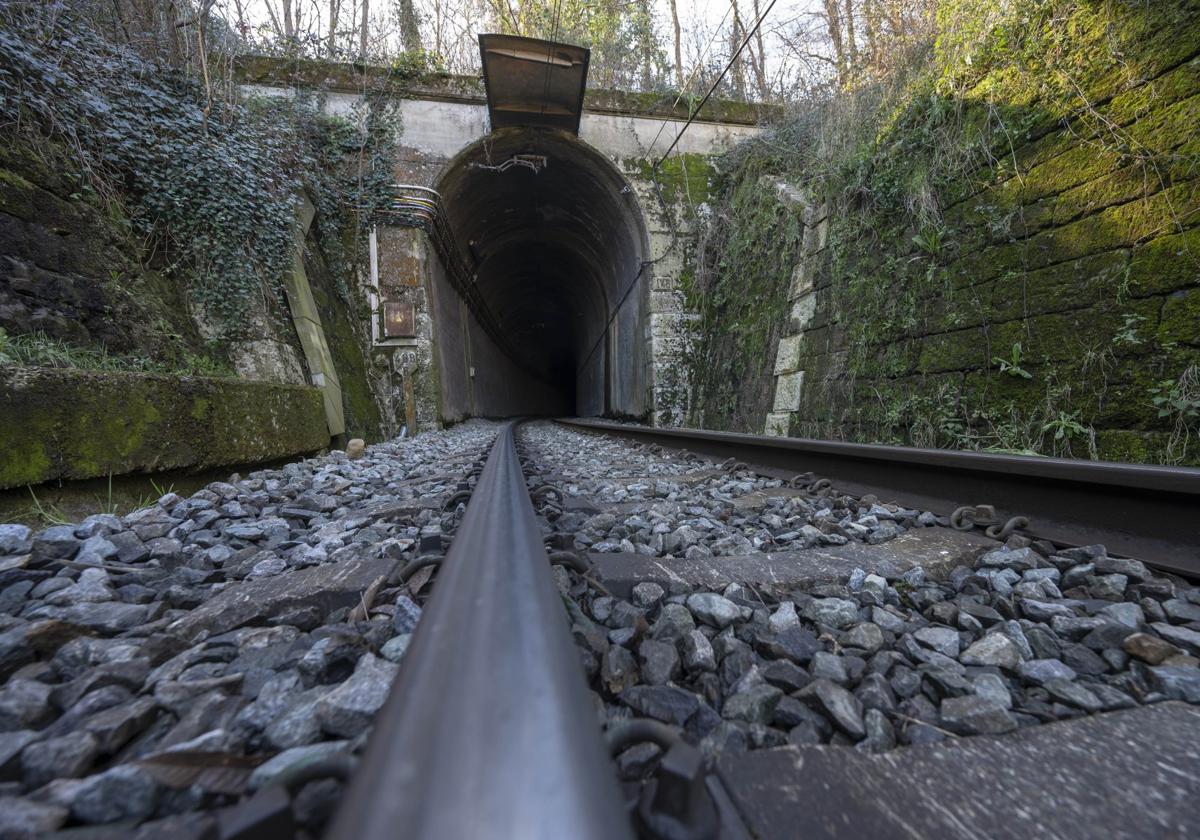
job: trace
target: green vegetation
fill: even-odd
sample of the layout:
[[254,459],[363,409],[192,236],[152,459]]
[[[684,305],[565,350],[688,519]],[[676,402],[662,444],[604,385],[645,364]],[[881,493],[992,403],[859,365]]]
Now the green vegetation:
[[[694,306],[706,313],[693,369],[700,407],[728,388],[730,372],[769,365],[773,348],[731,339],[726,321],[770,337],[782,322],[772,304],[751,322],[741,318],[748,297],[765,304],[785,295],[797,257],[789,251],[799,213],[809,213],[804,254],[814,267],[815,315],[800,331],[805,387],[791,433],[858,440],[1180,463],[1200,463],[1196,414],[1189,411],[1200,361],[1200,229],[1200,150],[1193,130],[1200,116],[1200,8],[1193,4],[1131,4],[1108,0],[1023,0],[1000,7],[978,0],[940,3],[936,42],[929,52],[912,57],[909,71],[798,109],[787,123],[725,159],[711,239],[754,243],[786,264],[731,262],[719,248],[699,267]],[[773,391],[753,383],[735,388],[736,411],[705,412],[697,421],[760,431]],[[772,178],[804,188],[807,207],[786,209],[771,193]],[[777,205],[781,218],[746,210],[746,189]]]
[[695,153],[683,153],[668,157],[656,171],[652,161],[640,157],[628,162],[639,172],[642,179],[656,185],[661,200],[669,209],[681,209],[686,217],[693,217],[698,207],[708,201],[713,187],[714,170],[709,156]]
[[111,355],[106,351],[80,347],[37,333],[13,336],[0,329],[0,365],[15,365],[31,367],[70,368],[98,371],[125,371],[211,377],[236,377],[235,371],[209,357],[186,353],[174,364],[142,356]]
[[[697,262],[702,269],[687,286],[689,308],[700,313],[699,331],[704,338],[694,364],[700,386],[693,398],[694,413],[705,427],[718,427],[724,422],[740,428],[752,425],[755,409],[769,398],[774,384],[771,362],[789,310],[787,293],[793,268],[800,258],[803,226],[801,217],[789,206],[782,204],[769,182],[768,168],[750,160],[736,178],[717,183],[724,192],[726,212],[738,220],[738,224],[712,226],[700,244]],[[738,278],[738,282],[720,282],[719,278]]]
[[344,277],[358,256],[342,242],[346,227],[365,222],[365,214],[385,200],[391,177],[395,109],[369,98],[361,113],[339,118],[322,115],[315,94],[242,101],[222,96],[210,80],[196,80],[111,43],[68,14],[38,14],[16,3],[0,20],[0,62],[11,71],[0,75],[0,119],[19,127],[23,140],[35,146],[53,144],[75,150],[81,178],[77,198],[109,203],[132,237],[148,246],[143,258],[186,287],[229,338],[244,332],[246,308],[264,295],[278,294],[278,281],[290,265],[298,190],[309,190],[319,209],[318,236],[335,271]]
[[[303,258],[319,267],[324,328],[333,337],[354,434],[373,440],[380,432],[380,418],[366,376],[365,298],[356,285],[367,258],[366,233],[371,214],[390,194],[399,121],[396,101],[370,90],[349,113],[326,114],[321,78],[281,96],[243,98],[226,63],[173,48],[174,34],[157,44],[104,28],[105,14],[18,1],[0,10],[0,96],[4,143],[0,145],[0,212],[20,222],[0,226],[0,249],[22,261],[6,293],[0,333],[0,365],[230,378],[242,375],[294,379],[299,348],[283,285],[295,261],[297,207],[307,198],[316,209]],[[429,70],[418,61],[399,61],[387,74],[392,95]],[[120,450],[138,449],[139,416],[121,419],[131,439],[113,442]],[[29,453],[26,471],[38,475],[47,466]],[[191,407],[198,421],[208,412],[201,398]]]
[[59,479],[74,480],[143,471],[209,467],[254,462],[314,451],[328,444],[321,393],[308,387],[196,377],[181,378],[138,372],[49,368],[3,367],[0,376],[0,490]]

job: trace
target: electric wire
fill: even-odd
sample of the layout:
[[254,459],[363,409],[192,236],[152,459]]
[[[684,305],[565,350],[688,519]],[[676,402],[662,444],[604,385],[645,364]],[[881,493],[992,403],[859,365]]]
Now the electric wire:
[[561,0],[556,0],[554,10],[546,60],[546,72],[540,114],[544,116],[549,91],[551,74],[553,67],[553,51],[558,36],[561,7]]
[[[675,99],[671,109],[677,107],[686,91],[704,63],[717,37],[729,16],[733,7],[731,2],[722,19],[714,30],[703,52],[694,64],[688,77]],[[660,124],[659,128],[647,151],[647,156],[651,155],[668,121],[664,119]]]
[[[751,39],[758,30],[778,0],[772,0],[758,18],[753,26],[699,103],[664,154],[652,168],[654,182],[658,185],[657,175],[661,165],[678,143],[683,134],[694,120]],[[665,257],[665,253],[656,259],[642,262],[638,271],[627,286],[617,303],[610,312],[603,328],[577,368],[577,374],[584,369],[608,334],[609,328],[647,268]]]
[[729,70],[761,26],[767,16],[778,0],[772,0],[756,21],[754,26],[747,34],[718,76],[680,130],[666,151],[653,167],[656,172],[678,143],[691,124],[720,84]]

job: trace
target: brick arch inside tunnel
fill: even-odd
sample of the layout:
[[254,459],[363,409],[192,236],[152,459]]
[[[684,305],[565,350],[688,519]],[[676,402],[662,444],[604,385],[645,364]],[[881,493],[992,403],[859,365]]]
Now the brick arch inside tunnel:
[[[612,161],[573,135],[547,129],[507,128],[492,133],[466,148],[448,163],[437,183],[446,219],[468,263],[480,299],[507,346],[507,353],[480,332],[479,321],[463,310],[455,335],[438,325],[443,402],[462,402],[463,388],[471,396],[461,415],[569,414],[644,417],[650,409],[647,314],[650,267],[647,230],[633,190]],[[447,346],[461,341],[469,358],[469,380],[457,382],[447,367]]]

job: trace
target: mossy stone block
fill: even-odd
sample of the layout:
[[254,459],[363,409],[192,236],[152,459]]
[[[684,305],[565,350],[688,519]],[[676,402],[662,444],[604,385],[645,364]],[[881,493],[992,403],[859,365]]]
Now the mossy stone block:
[[1163,304],[1157,335],[1159,344],[1172,343],[1194,345],[1200,345],[1200,287],[1176,292],[1167,297]]
[[317,388],[232,380],[63,369],[9,367],[0,370],[0,489],[59,479],[82,479],[137,472],[187,468],[199,469],[259,462],[312,452],[329,444],[320,392]]
[[1200,285],[1200,226],[1186,230],[1157,237],[1133,249],[1128,279],[1130,289],[1137,294],[1161,294],[1193,286]]

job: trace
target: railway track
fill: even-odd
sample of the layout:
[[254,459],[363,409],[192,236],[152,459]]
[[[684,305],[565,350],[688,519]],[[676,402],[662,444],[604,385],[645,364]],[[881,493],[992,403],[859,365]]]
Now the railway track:
[[[1198,793],[1200,712],[1175,700],[1200,701],[1200,591],[1173,574],[1198,572],[1194,517],[1200,497],[1200,473],[1182,470],[778,440],[583,421],[523,428],[524,482],[511,426],[500,432],[355,782],[331,831],[333,837],[422,837],[710,837],[1015,835],[1040,829],[1048,836],[1184,834],[1200,825],[1189,803]],[[1070,803],[1045,787],[1054,778],[1079,789]],[[1141,798],[1154,804],[1131,819],[1128,808]],[[611,760],[602,748],[597,717],[607,733]],[[1122,547],[1110,555],[1095,544],[1103,540]],[[588,439],[603,440],[588,462]]]
[[169,493],[145,510],[44,529],[0,525],[0,836],[181,837],[213,838],[564,837],[723,838],[977,836],[1188,836],[1200,829],[1200,606],[1194,524],[1200,472],[769,439],[576,420],[470,424],[370,448],[356,461],[342,452],[213,484],[186,500]]
[[989,504],[989,516],[978,518],[979,524],[1003,523],[1020,516],[1026,519],[1021,532],[1062,545],[1104,544],[1110,553],[1136,557],[1164,571],[1200,578],[1200,469],[862,444],[638,426],[593,420],[559,421],[573,428],[587,429],[678,450],[688,450],[719,460],[733,458],[766,474],[790,479],[799,476],[809,484],[825,479],[834,482],[841,491],[861,496],[869,493],[948,516],[961,507]]

